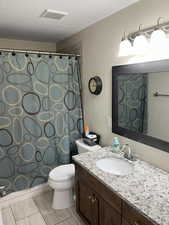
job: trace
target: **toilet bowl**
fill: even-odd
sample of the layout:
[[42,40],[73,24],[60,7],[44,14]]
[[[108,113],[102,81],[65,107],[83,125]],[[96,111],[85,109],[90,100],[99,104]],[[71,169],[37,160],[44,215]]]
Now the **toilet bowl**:
[[[50,171],[48,181],[49,186],[54,189],[54,193],[52,207],[55,209],[62,209],[71,207],[73,204],[73,190],[75,173],[75,169],[74,164],[68,164],[66,165],[62,165],[55,168]],[[93,151],[98,149],[102,147],[98,145],[92,146],[90,146],[86,145],[83,141],[83,139],[80,139],[76,141],[76,144],[78,149],[78,153],[82,153],[90,151]]]
[[59,166],[55,168],[49,173],[49,177],[48,182],[49,186],[53,188],[54,189],[54,193],[52,207],[55,209],[62,209],[71,207],[73,203],[73,188],[74,182],[75,168],[73,164],[67,164],[69,165],[65,165]]

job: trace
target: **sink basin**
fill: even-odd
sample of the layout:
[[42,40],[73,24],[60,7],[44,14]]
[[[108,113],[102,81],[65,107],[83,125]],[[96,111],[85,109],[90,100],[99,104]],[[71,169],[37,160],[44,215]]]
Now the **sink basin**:
[[105,159],[101,159],[96,161],[96,165],[97,167],[105,172],[106,172],[116,175],[126,175],[132,172],[133,166],[132,164],[131,164],[127,161],[123,159],[115,158],[103,158]]

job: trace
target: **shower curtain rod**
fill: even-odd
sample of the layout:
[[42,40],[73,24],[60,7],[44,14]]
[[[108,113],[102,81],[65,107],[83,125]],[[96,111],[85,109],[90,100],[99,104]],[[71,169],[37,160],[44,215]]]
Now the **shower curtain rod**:
[[18,53],[16,52],[21,53],[36,54],[52,55],[59,56],[69,56],[80,57],[80,55],[65,53],[49,52],[45,51],[31,50],[26,50],[12,49],[4,48],[0,48],[0,52],[13,52]]

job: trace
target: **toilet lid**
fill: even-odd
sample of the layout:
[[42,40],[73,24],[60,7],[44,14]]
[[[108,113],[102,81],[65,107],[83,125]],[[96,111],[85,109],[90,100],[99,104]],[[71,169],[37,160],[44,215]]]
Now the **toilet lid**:
[[74,164],[70,164],[66,165],[62,165],[55,168],[51,170],[49,174],[49,178],[50,178],[56,181],[60,181],[64,180],[69,179],[75,175],[75,168]]

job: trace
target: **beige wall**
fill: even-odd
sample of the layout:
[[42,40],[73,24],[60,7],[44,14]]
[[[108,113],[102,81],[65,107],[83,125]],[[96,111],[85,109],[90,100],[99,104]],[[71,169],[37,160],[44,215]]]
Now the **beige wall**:
[[[121,38],[124,31],[131,32],[136,31],[140,23],[147,27],[156,23],[158,17],[161,16],[165,18],[165,20],[169,20],[168,12],[169,12],[169,0],[140,0],[140,2],[133,5],[99,22],[68,39],[59,44],[59,49],[70,49],[71,46],[75,46],[76,44],[81,43],[82,51],[82,68],[83,90],[83,96],[85,119],[85,123],[89,125],[91,129],[101,134],[103,146],[111,144],[114,135],[111,131],[111,67],[114,65],[127,63],[131,60],[128,58],[118,58],[118,49]],[[127,142],[131,144],[132,148],[137,154],[141,158],[148,161],[157,166],[169,171],[169,154],[167,153],[122,137],[121,140],[124,144]],[[88,88],[88,81],[90,77],[97,74],[98,74],[102,77],[103,83],[103,90],[100,96],[94,96],[89,93]]]
[[162,72],[160,73],[149,73],[148,78],[148,134],[151,136],[156,137],[169,142],[169,98],[167,97],[154,97],[154,93],[158,91],[159,93],[164,94],[168,94],[169,92],[169,72]]
[[0,48],[7,48],[28,50],[32,50],[47,51],[56,51],[56,43],[45,42],[31,41],[18,40],[10,39],[0,39]]

